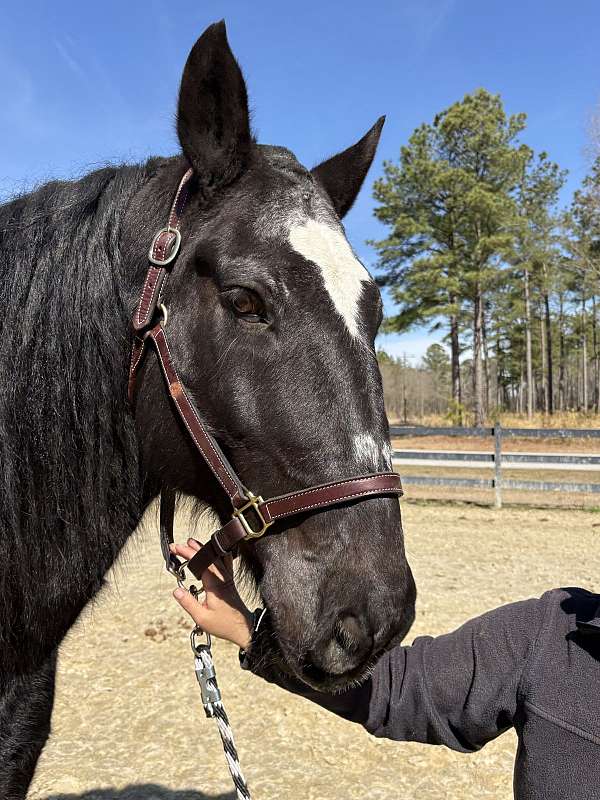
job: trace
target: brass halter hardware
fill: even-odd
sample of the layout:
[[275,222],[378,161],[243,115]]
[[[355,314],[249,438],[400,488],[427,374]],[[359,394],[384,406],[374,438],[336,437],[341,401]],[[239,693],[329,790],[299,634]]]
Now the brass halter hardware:
[[[179,252],[181,244],[181,234],[179,228],[168,225],[159,230],[154,237],[149,252],[148,259],[152,265],[159,267],[164,267],[172,263],[177,256]],[[175,238],[168,251],[163,258],[155,257],[155,247],[158,240],[164,234],[172,234]]]
[[[260,495],[256,496],[251,491],[246,490],[247,503],[241,507],[233,510],[233,516],[238,518],[242,525],[246,533],[245,539],[253,539],[262,537],[272,522],[266,521],[259,507],[264,501]],[[253,510],[262,526],[256,530],[252,527],[244,515],[244,512],[250,509]]]

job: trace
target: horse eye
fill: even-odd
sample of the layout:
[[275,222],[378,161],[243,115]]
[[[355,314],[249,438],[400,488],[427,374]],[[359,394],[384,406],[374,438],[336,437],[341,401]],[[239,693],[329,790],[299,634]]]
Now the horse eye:
[[265,314],[265,308],[259,296],[255,292],[240,287],[231,291],[230,295],[232,307],[238,316],[252,322],[260,322],[264,320]]

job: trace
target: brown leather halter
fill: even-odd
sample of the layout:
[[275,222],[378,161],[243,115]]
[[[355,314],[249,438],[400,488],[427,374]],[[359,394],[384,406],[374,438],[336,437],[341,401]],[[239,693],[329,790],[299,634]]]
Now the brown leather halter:
[[[134,338],[129,373],[128,397],[132,408],[134,404],[136,376],[148,342],[155,348],[168,391],[182,422],[200,454],[213,473],[232,504],[232,518],[211,536],[187,565],[196,578],[200,579],[203,573],[212,563],[235,550],[240,541],[261,537],[275,521],[306,512],[380,495],[403,495],[400,476],[392,472],[382,472],[343,479],[277,496],[267,500],[253,493],[244,486],[213,436],[206,429],[194,403],[181,382],[173,362],[166,334],[167,310],[161,303],[161,293],[181,246],[180,221],[187,199],[193,173],[191,169],[183,175],[173,202],[167,225],[154,236],[149,254],[150,265],[139,302],[133,317]],[[173,541],[173,524],[175,497],[173,490],[165,489],[161,493],[161,544],[167,568],[179,578],[182,566],[170,552],[169,546]],[[162,312],[161,320],[155,321],[157,309]]]

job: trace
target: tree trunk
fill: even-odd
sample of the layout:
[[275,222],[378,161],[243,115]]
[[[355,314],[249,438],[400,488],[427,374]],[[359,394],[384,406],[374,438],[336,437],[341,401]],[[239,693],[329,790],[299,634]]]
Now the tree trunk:
[[521,363],[520,377],[519,388],[517,398],[517,413],[519,414],[523,413],[524,408],[524,404],[523,400],[524,396],[524,387],[525,383],[524,370],[524,366],[522,362]]
[[483,359],[485,383],[485,406],[486,412],[489,412],[490,406],[490,389],[491,387],[488,351],[487,332],[485,318],[485,313],[482,312],[482,335],[483,355]]
[[595,410],[597,414],[600,413],[600,352],[598,348],[598,329],[597,309],[596,296],[592,295],[592,319],[593,345],[595,372],[594,377],[594,400]]
[[582,402],[584,412],[587,412],[589,403],[588,402],[588,375],[587,350],[586,310],[585,299],[582,296]]
[[[451,315],[450,321],[451,360],[452,399],[456,409],[459,413],[458,425],[463,425],[462,412],[462,393],[460,367],[460,354],[459,325],[457,315]],[[451,297],[449,302],[454,303],[456,298]]]
[[554,412],[554,387],[553,364],[552,329],[551,319],[549,297],[549,292],[545,289],[543,294],[544,302],[544,307],[546,323],[546,351],[547,373],[547,386],[548,406],[547,410],[551,416]]
[[547,356],[546,343],[546,334],[544,317],[540,316],[540,339],[541,361],[542,378],[541,382],[542,396],[542,401],[544,413],[548,414],[548,398],[547,375],[546,354]]
[[524,271],[525,308],[526,322],[526,360],[527,382],[527,416],[530,421],[533,415],[533,380],[532,357],[531,313],[529,278],[529,272],[527,268]]
[[559,317],[558,321],[559,329],[559,383],[558,381],[559,408],[561,412],[565,410],[566,404],[565,366],[566,362],[566,351],[564,329],[564,322],[563,295],[560,293],[559,308]]
[[581,368],[581,361],[582,363],[581,352],[576,353],[576,367],[575,374],[571,380],[571,394],[572,400],[570,404],[570,408],[575,408],[579,411],[581,411],[583,406],[582,397]]
[[483,306],[481,292],[478,284],[475,291],[473,315],[473,377],[474,423],[475,427],[483,427],[485,420],[485,414],[483,392],[483,373],[482,350],[483,316]]
[[497,332],[495,345],[496,357],[496,405],[498,409],[502,409],[504,405],[503,389],[502,384],[503,383],[500,364],[501,364],[501,349],[499,332]]
[[407,407],[406,384],[406,367],[407,365],[406,354],[404,354],[402,364],[402,408],[403,420],[404,424],[407,424]]

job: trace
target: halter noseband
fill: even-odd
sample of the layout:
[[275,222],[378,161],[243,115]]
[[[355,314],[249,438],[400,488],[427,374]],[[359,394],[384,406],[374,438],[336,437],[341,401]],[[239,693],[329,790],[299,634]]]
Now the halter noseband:
[[[182,177],[172,205],[167,225],[159,231],[153,239],[149,254],[150,265],[138,305],[133,316],[134,339],[129,372],[128,399],[133,409],[137,373],[148,342],[152,342],[158,358],[168,391],[182,422],[200,454],[229,498],[232,505],[232,518],[211,536],[187,565],[196,578],[200,579],[203,573],[212,563],[235,550],[240,541],[261,537],[275,521],[305,512],[381,495],[403,495],[400,476],[392,472],[374,473],[340,480],[280,495],[267,500],[255,495],[244,486],[215,439],[206,429],[195,405],[182,383],[173,362],[165,330],[166,308],[160,303],[161,293],[181,246],[180,222],[187,199],[193,172],[190,168]],[[161,491],[161,543],[167,568],[179,578],[182,566],[170,552],[169,547],[173,540],[174,492],[168,488]],[[154,324],[157,308],[162,309],[162,318]]]

